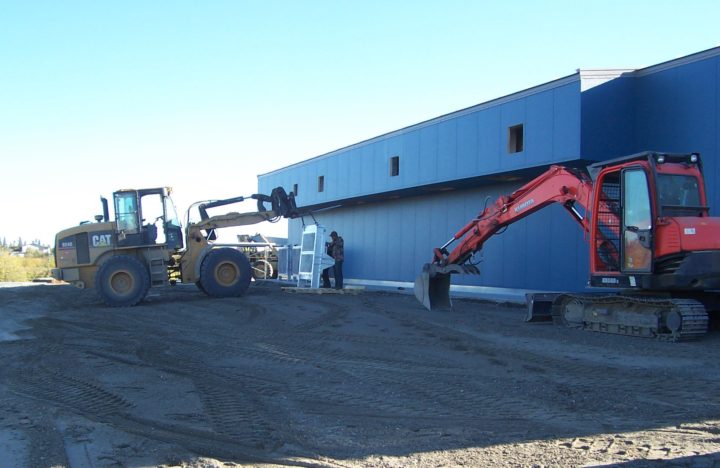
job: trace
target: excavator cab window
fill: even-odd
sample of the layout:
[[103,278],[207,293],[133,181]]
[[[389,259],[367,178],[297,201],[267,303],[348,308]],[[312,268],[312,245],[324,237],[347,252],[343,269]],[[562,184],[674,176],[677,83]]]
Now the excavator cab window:
[[164,206],[165,218],[164,229],[166,244],[169,249],[183,249],[183,240],[181,224],[175,207],[170,197],[166,196],[164,199]]
[[622,271],[627,272],[650,272],[652,265],[652,230],[653,226],[650,196],[647,174],[642,168],[623,169],[622,178],[623,218]]
[[657,180],[659,205],[663,216],[702,216],[706,209],[701,203],[700,194],[700,190],[698,180],[695,176],[674,174],[658,174]]

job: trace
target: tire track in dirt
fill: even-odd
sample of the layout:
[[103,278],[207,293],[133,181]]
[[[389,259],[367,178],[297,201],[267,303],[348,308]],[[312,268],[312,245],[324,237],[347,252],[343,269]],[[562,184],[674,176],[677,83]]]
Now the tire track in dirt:
[[280,438],[273,423],[272,410],[267,401],[275,396],[279,391],[279,385],[243,376],[235,377],[232,373],[216,371],[203,356],[206,350],[193,345],[174,348],[164,345],[147,343],[137,350],[138,357],[153,368],[188,378],[193,382],[205,407],[206,414],[211,420],[215,432],[232,437],[241,445],[257,448],[274,448]]
[[[622,360],[643,345],[627,345],[621,340],[586,339],[570,332],[566,340],[577,349],[566,349],[555,343],[556,355],[541,347],[555,339],[564,343],[567,337],[541,325],[537,337],[522,329],[515,336],[510,319],[485,307],[472,317],[469,306],[461,303],[454,314],[415,313],[406,296],[377,296],[371,292],[358,297],[324,296],[300,299],[277,290],[235,299],[208,299],[189,291],[154,297],[149,305],[120,311],[92,305],[68,310],[32,323],[33,329],[22,335],[35,338],[0,346],[9,362],[0,372],[3,382],[12,380],[14,394],[77,413],[131,434],[180,446],[201,455],[252,462],[301,463],[295,456],[327,457],[355,466],[368,454],[401,454],[409,464],[428,459],[426,453],[440,454],[436,464],[460,464],[461,460],[441,451],[455,448],[467,454],[463,464],[477,463],[473,449],[516,451],[518,442],[537,440],[553,454],[542,463],[620,459],[628,455],[670,457],[676,447],[658,440],[628,450],[620,437],[609,431],[654,428],[665,419],[678,429],[677,436],[718,443],[717,427],[700,423],[719,411],[708,397],[718,392],[718,383],[695,372],[684,373],[677,365],[644,367]],[[615,361],[589,355],[604,342],[620,344]],[[169,388],[170,403],[145,411]],[[35,370],[35,376],[23,381],[20,371],[24,366]],[[680,346],[681,356],[691,356],[693,346]],[[69,395],[63,398],[49,393],[52,386]],[[511,458],[521,465],[532,458]],[[62,363],[61,376],[51,374]],[[183,410],[172,405],[185,401]],[[499,451],[495,462],[505,458]]]
[[[516,374],[511,378],[530,388],[521,406],[524,414],[530,414],[534,406],[544,418],[561,420],[566,417],[568,410],[577,411],[572,399],[595,400],[595,408],[584,414],[584,419],[600,420],[604,417],[615,415],[616,423],[623,421],[632,425],[651,416],[660,424],[668,424],[687,417],[689,412],[699,418],[720,414],[720,404],[712,405],[712,411],[708,413],[708,401],[698,401],[693,395],[699,392],[706,394],[717,394],[720,389],[720,384],[712,380],[694,381],[693,387],[681,386],[669,386],[667,377],[661,373],[643,370],[618,367],[598,369],[579,359],[569,361],[566,356],[551,356],[528,352],[493,342],[478,341],[485,333],[469,334],[465,331],[446,327],[421,316],[411,318],[407,312],[392,311],[377,305],[369,295],[362,300],[367,309],[384,316],[392,317],[403,323],[409,323],[419,331],[437,335],[440,343],[450,341],[466,344],[469,351],[474,352],[479,345],[486,346],[493,351],[478,353],[490,356],[503,356],[493,361],[502,367],[522,367],[529,372],[520,375]],[[454,383],[453,388],[465,388],[464,395],[479,395],[477,385],[472,380]],[[614,399],[621,381],[623,386],[622,395],[632,394],[632,401]],[[633,417],[638,408],[662,407],[662,411],[640,414]],[[489,400],[482,398],[476,403],[485,405]],[[553,376],[552,380],[542,377],[547,373]],[[478,365],[487,372],[487,365]],[[548,407],[556,409],[548,413]],[[478,398],[471,396],[469,402]]]
[[127,401],[121,396],[107,390],[97,382],[77,377],[64,372],[41,365],[36,367],[15,370],[9,374],[8,387],[18,394],[47,402],[51,402],[72,410],[86,417],[94,418],[126,412],[134,405]]

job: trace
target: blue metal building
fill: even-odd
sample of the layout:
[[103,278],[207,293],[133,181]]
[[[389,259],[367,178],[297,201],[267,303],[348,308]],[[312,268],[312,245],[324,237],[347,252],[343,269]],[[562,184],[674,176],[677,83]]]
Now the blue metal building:
[[[433,248],[443,244],[483,208],[486,198],[508,194],[552,164],[577,166],[647,150],[702,153],[709,198],[715,216],[720,206],[720,163],[720,48],[716,48],[639,70],[588,70],[383,135],[259,176],[259,192],[266,193],[278,185],[296,193],[298,206],[322,209],[314,217],[327,228],[338,231],[345,238],[345,276],[348,282],[412,282],[423,264],[431,260]],[[481,276],[457,276],[452,283],[497,288],[549,290],[584,290],[589,270],[588,247],[582,232],[561,207],[552,206],[509,227],[502,235],[495,236],[482,248]],[[300,243],[302,220],[291,220],[289,227],[290,243]]]

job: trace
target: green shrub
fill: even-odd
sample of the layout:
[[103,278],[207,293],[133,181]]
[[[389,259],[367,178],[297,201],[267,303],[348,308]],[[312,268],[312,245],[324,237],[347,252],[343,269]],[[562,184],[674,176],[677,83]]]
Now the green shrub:
[[18,282],[31,281],[36,278],[45,277],[50,276],[50,271],[53,266],[53,260],[51,256],[40,254],[39,255],[33,254],[26,256],[12,256],[8,251],[0,250],[0,282]]

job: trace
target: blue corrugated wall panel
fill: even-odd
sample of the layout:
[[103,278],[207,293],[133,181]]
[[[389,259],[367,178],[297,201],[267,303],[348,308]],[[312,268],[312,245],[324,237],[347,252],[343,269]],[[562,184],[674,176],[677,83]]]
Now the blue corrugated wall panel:
[[678,152],[698,151],[702,154],[711,211],[715,216],[720,215],[720,192],[718,191],[720,146],[719,140],[720,128],[720,57],[717,56],[682,66],[639,76],[637,85],[635,122],[637,138],[636,149],[653,149]]
[[581,149],[581,100],[579,94],[579,82],[576,87],[565,86],[556,88],[552,91],[554,104],[552,109],[547,109],[548,115],[552,115],[553,129],[553,140],[544,143],[552,146],[552,162],[570,160],[582,156]]
[[[259,190],[264,193],[279,185],[289,190],[298,185],[298,206],[305,206],[446,181],[461,179],[578,158],[580,141],[579,125],[580,115],[579,81],[500,104],[445,117],[433,123],[416,126],[317,158],[259,177]],[[317,213],[316,217],[320,223],[344,236],[346,243],[346,276],[350,278],[395,281],[413,281],[423,264],[431,260],[433,248],[443,244],[482,209],[487,196],[495,197],[514,191],[522,182],[448,192],[334,209]],[[578,229],[562,209],[552,208],[511,226],[504,234],[490,238],[480,257],[482,276],[457,277],[456,283],[500,287],[550,289],[582,288],[585,281],[578,273],[577,257],[572,251],[582,240]],[[524,151],[508,155],[508,126],[524,124]],[[290,242],[300,242],[301,221],[295,220],[290,222]],[[399,176],[390,177],[390,159],[399,156],[400,167]],[[325,177],[325,192],[317,192],[317,177]]]
[[[576,80],[493,105],[481,106],[446,116],[312,159],[259,177],[260,190],[268,190],[281,184],[288,190],[298,184],[298,204],[306,206],[367,195],[473,177],[545,164],[560,160],[579,158],[580,82]],[[508,127],[519,124],[524,126],[524,151],[508,154]],[[390,159],[394,156],[399,157],[400,166],[399,176],[390,177]],[[324,176],[325,192],[318,192],[317,183],[318,176]]]
[[[345,272],[346,278],[388,281],[413,281],[423,264],[431,261],[433,248],[443,244],[482,209],[486,197],[511,192],[515,187],[515,183],[481,189],[444,193],[432,196],[415,197],[321,212],[315,215],[319,223],[331,230],[337,230],[344,238],[346,251]],[[580,228],[561,207],[554,206],[533,215],[511,226],[503,234],[490,238],[479,257],[481,276],[460,275],[453,277],[453,283],[496,287],[567,290],[584,288],[587,277],[587,247]],[[291,225],[291,241],[299,242],[300,220],[292,220]]]
[[503,151],[501,141],[502,140],[501,123],[499,117],[499,110],[495,108],[482,113],[477,114],[478,121],[477,134],[479,156],[477,161],[478,169],[478,173],[485,171],[490,173],[500,171],[501,167],[500,161],[507,156]]
[[635,145],[635,117],[634,98],[636,90],[637,79],[630,77],[620,77],[582,92],[582,153],[587,159],[594,160],[609,159],[638,152]]
[[478,114],[474,113],[456,118],[457,126],[456,160],[455,165],[456,177],[461,177],[463,173],[478,173],[479,169],[479,159],[481,154],[487,157],[490,153],[481,153],[479,145]]
[[434,125],[425,127],[420,130],[419,163],[419,178],[415,183],[416,185],[427,184],[437,181],[438,153],[438,126]]

